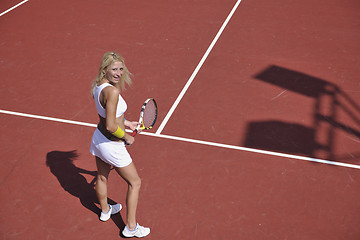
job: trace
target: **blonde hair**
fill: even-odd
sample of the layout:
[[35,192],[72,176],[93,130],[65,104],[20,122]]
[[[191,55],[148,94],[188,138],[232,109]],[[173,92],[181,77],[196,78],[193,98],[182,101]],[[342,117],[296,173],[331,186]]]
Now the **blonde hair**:
[[123,73],[120,80],[119,85],[120,83],[120,90],[125,90],[126,88],[126,84],[130,86],[132,82],[131,78],[131,74],[125,65],[125,61],[123,57],[117,53],[115,52],[106,52],[103,57],[99,68],[97,77],[95,79],[92,84],[91,89],[91,95],[93,95],[93,92],[96,85],[105,77],[106,71],[109,66],[115,62],[121,62],[123,65]]

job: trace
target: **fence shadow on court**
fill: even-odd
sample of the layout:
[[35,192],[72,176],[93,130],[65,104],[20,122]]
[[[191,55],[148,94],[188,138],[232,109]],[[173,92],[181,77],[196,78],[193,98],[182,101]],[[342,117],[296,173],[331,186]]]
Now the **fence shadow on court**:
[[[359,161],[360,157],[360,152],[351,153],[347,153],[342,156],[335,156],[334,149],[337,131],[341,131],[354,139],[360,139],[360,106],[354,101],[338,86],[324,80],[295,71],[276,66],[271,66],[255,76],[255,79],[268,83],[313,99],[313,107],[309,110],[313,120],[311,126],[305,126],[298,123],[286,122],[276,118],[269,120],[250,122],[248,125],[246,138],[243,146],[280,152],[315,157],[325,158],[331,160]],[[340,114],[346,114],[351,123],[344,124],[340,120]],[[301,101],[297,104],[301,105]]]
[[[57,178],[62,188],[73,196],[78,198],[83,206],[99,216],[101,212],[100,208],[95,205],[99,203],[98,202],[96,194],[94,187],[97,174],[97,171],[90,171],[78,167],[73,163],[79,156],[76,150],[71,151],[52,151],[47,153],[46,160],[46,164],[50,169],[51,173]],[[121,230],[126,226],[120,214],[114,214],[111,218],[120,230]],[[86,179],[83,174],[86,174],[94,177],[90,184]],[[116,202],[108,198],[109,204],[116,204]]]

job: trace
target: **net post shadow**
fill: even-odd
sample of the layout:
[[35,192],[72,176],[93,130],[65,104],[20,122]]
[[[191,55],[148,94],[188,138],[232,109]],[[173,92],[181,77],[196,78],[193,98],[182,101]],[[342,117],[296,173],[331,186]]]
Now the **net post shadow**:
[[[357,129],[360,125],[360,119],[358,116],[360,113],[360,107],[345,93],[336,85],[322,79],[318,78],[299,72],[276,66],[270,66],[253,77],[256,79],[268,83],[313,99],[313,106],[310,112],[313,120],[311,126],[306,126],[296,123],[291,123],[278,120],[270,120],[251,122],[248,125],[246,138],[244,144],[246,147],[250,147],[289,153],[294,154],[299,154],[311,157],[323,157],[332,160],[337,160],[333,152],[336,139],[335,130],[341,130],[357,138],[360,138],[360,131]],[[339,109],[343,110],[354,122],[352,126],[339,122]],[[360,156],[357,152],[353,156]]]

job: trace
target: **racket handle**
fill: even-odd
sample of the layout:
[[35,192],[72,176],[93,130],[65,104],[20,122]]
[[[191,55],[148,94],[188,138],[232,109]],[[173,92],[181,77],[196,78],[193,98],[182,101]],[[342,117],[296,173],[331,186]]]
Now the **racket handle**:
[[136,128],[131,134],[132,137],[134,137],[137,133],[138,132]]

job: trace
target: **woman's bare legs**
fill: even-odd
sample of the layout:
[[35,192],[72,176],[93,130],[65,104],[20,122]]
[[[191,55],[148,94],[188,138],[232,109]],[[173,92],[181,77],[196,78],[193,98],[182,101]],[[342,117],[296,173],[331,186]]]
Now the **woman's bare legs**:
[[136,212],[138,201],[140,188],[141,184],[141,180],[139,176],[135,167],[134,163],[131,163],[131,164],[125,167],[121,168],[115,168],[117,172],[128,184],[128,189],[126,201],[127,209],[127,227],[131,230],[135,229],[137,223],[136,218]]
[[103,161],[99,158],[95,156],[96,160],[97,170],[98,170],[96,182],[95,189],[99,202],[102,212],[107,213],[110,209],[107,199],[107,183],[110,170],[111,166]]

